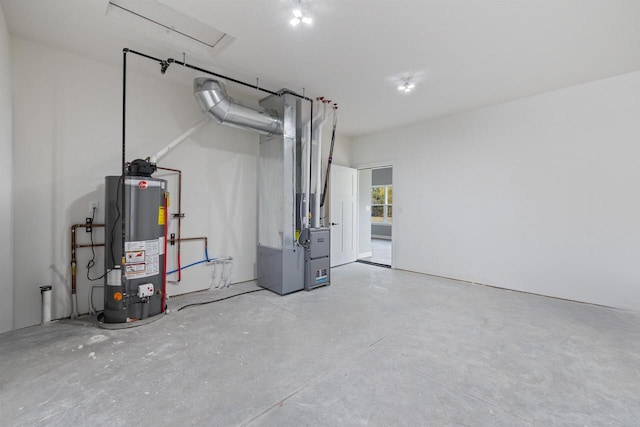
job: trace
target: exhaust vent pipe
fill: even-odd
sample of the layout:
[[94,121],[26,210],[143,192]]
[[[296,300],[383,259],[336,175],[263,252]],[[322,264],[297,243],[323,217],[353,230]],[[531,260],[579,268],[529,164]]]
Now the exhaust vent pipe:
[[216,123],[247,130],[252,130],[265,135],[282,135],[282,124],[275,111],[267,111],[255,109],[238,104],[232,98],[227,95],[224,84],[219,81],[208,78],[194,78],[194,95],[203,112],[209,117],[216,121]]

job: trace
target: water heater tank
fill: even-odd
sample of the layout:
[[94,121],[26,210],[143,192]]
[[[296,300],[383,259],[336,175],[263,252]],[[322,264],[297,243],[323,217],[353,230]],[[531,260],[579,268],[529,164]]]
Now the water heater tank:
[[[165,261],[167,220],[167,185],[165,180],[143,176],[107,176],[105,194],[105,265],[109,274],[105,275],[104,298],[104,323],[123,323],[146,319],[163,313],[165,309],[166,285],[166,265]],[[122,222],[123,216],[125,221],[124,246],[122,242],[123,233]]]

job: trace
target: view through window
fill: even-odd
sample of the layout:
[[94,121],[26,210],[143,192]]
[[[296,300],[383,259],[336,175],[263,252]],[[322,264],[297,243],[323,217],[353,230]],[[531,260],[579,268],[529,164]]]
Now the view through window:
[[385,223],[392,224],[392,185],[387,186],[372,186],[371,195],[371,223]]

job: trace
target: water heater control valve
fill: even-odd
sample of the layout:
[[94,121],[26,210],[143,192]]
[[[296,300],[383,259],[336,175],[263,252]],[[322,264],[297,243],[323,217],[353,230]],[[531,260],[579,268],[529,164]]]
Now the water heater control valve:
[[151,283],[145,283],[147,284],[142,284],[138,286],[138,297],[143,298],[149,297],[153,295],[154,293],[154,285]]

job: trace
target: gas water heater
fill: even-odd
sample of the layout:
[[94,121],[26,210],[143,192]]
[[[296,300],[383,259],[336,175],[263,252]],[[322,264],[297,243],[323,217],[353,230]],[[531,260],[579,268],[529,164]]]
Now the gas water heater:
[[[105,278],[104,295],[104,323],[124,323],[147,319],[163,313],[165,309],[166,287],[166,262],[165,264],[168,196],[166,181],[134,172],[134,175],[106,177],[105,223],[106,227],[105,240],[105,265],[108,272]],[[122,240],[124,234],[124,245]]]

